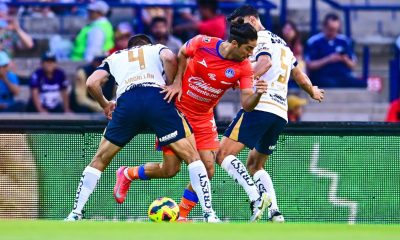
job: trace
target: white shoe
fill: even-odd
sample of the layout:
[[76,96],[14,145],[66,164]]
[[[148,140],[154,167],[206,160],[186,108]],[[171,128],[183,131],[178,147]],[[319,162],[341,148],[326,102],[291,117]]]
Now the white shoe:
[[203,214],[204,218],[204,222],[211,223],[219,223],[222,221],[216,216],[215,212],[210,212],[208,213],[206,212]]
[[250,222],[255,222],[262,218],[263,215],[265,211],[271,204],[271,200],[265,192],[264,191],[258,200],[251,202],[251,206],[252,214],[253,214],[250,219]]
[[273,222],[274,223],[284,223],[285,221],[283,216],[279,211],[279,210],[274,209],[270,209],[269,212],[269,220]]
[[80,214],[72,212],[63,220],[66,221],[78,221],[83,219],[83,214]]

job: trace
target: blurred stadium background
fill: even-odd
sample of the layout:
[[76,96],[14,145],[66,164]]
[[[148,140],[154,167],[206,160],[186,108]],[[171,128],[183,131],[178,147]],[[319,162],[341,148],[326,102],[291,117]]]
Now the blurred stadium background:
[[[278,149],[267,165],[275,184],[280,207],[288,222],[316,222],[400,224],[400,125],[391,122],[400,122],[400,0],[301,0],[218,1],[216,10],[212,1],[178,0],[115,0],[89,8],[91,1],[78,0],[30,1],[0,1],[0,218],[22,218],[63,219],[70,211],[81,172],[93,155],[106,122],[99,107],[88,97],[85,85],[86,78],[108,53],[125,47],[129,35],[143,32],[151,35],[155,41],[167,44],[172,49],[176,49],[189,38],[201,32],[224,38],[226,34],[225,15],[240,5],[247,3],[257,6],[262,16],[262,21],[268,29],[281,35],[288,43],[311,76],[312,81],[327,89],[326,100],[322,105],[312,102],[293,84],[290,89],[289,105],[291,122],[279,140]],[[134,185],[126,204],[119,206],[113,202],[112,191],[115,170],[122,164],[135,165],[149,161],[160,161],[161,154],[153,150],[154,138],[153,134],[143,133],[122,151],[106,172],[86,209],[89,218],[108,220],[146,220],[147,206],[158,196],[168,196],[178,201],[188,178],[185,166],[175,179],[155,181]],[[337,54],[354,55],[355,68],[335,65],[316,70],[309,69],[310,61],[325,57],[314,53],[325,52],[315,44],[315,34],[328,29],[322,23],[326,14],[339,15],[341,37],[350,48],[335,47]],[[223,220],[243,221],[249,218],[248,203],[244,192],[219,169],[213,179],[214,205]],[[215,110],[221,133],[240,107],[239,92],[232,90],[227,93]],[[114,86],[111,82],[104,89],[112,99]],[[93,21],[103,22],[98,31],[92,31]],[[191,217],[200,218],[200,209],[196,208]],[[84,31],[91,32],[92,36],[78,37]],[[245,161],[247,153],[242,152],[239,159]],[[99,45],[99,37],[105,40]]]

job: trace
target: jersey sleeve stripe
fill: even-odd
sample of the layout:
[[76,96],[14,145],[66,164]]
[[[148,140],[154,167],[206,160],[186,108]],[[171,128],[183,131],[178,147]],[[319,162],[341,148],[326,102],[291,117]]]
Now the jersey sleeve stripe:
[[166,49],[170,49],[167,47],[162,47],[159,51],[158,55],[159,54],[160,56],[161,52],[162,51]]
[[262,53],[258,53],[256,56],[256,61],[258,61],[258,58],[263,55],[266,55],[270,57],[271,59],[272,57],[272,55],[268,52],[261,52]]

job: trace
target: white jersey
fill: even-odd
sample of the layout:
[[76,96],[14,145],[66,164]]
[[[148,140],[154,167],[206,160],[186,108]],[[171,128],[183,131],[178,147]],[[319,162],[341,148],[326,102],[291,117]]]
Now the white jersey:
[[134,47],[115,52],[103,61],[99,68],[105,70],[110,74],[110,78],[114,78],[117,84],[117,90],[116,94],[118,98],[125,92],[133,87],[139,86],[158,87],[166,86],[166,79],[160,54],[161,50],[168,48],[162,44],[148,45]]
[[268,85],[267,93],[263,94],[258,105],[256,106],[255,110],[269,112],[277,115],[283,118],[287,121],[287,101],[288,83],[292,69],[298,64],[292,52],[286,45],[285,41],[278,36],[266,30],[258,32],[257,46],[250,58],[254,65],[260,55],[267,55],[271,57],[272,61],[272,66],[265,74],[260,77],[260,79],[267,81]]

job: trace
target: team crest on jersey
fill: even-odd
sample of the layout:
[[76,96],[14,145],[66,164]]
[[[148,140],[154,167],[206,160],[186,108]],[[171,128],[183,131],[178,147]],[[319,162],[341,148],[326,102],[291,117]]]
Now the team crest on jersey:
[[211,42],[211,38],[209,37],[204,37],[203,40],[205,43],[210,43]]
[[233,78],[235,76],[235,72],[232,68],[228,68],[225,72],[225,76],[228,78]]

